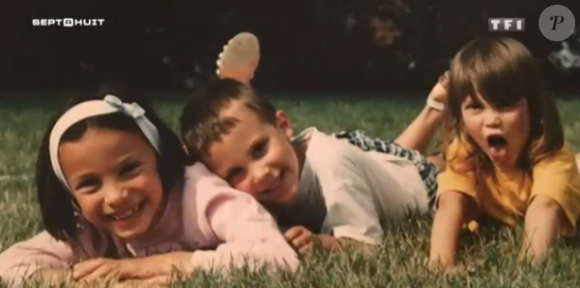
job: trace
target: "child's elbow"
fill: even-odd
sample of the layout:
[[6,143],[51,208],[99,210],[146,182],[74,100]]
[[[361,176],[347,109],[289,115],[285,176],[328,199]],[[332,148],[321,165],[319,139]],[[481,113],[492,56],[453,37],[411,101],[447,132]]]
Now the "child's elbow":
[[438,199],[437,208],[438,211],[445,211],[448,213],[455,214],[462,217],[475,218],[477,211],[477,204],[473,198],[463,193],[455,191],[448,191],[441,194]]
[[536,195],[533,199],[528,208],[528,213],[532,213],[536,214],[537,213],[543,215],[556,215],[560,218],[564,212],[562,207],[557,201],[552,198],[546,196],[540,195]]

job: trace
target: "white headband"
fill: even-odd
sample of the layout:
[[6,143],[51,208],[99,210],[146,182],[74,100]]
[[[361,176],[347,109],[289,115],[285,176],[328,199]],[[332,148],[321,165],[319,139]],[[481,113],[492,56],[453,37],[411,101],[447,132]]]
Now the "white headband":
[[65,178],[61,168],[58,156],[59,145],[62,136],[66,130],[79,121],[95,116],[120,112],[133,118],[145,136],[157,152],[160,153],[160,140],[158,129],[144,116],[145,112],[144,109],[135,103],[130,104],[124,103],[116,96],[108,95],[102,100],[93,100],[80,103],[70,109],[60,117],[54,126],[51,132],[49,142],[49,149],[51,164],[56,175],[66,188],[72,191]]

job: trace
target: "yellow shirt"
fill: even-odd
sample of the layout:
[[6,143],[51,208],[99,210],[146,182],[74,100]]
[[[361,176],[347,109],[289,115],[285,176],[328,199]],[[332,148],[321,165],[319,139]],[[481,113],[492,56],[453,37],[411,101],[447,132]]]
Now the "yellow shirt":
[[[576,223],[580,213],[580,176],[572,149],[566,144],[559,153],[536,164],[531,173],[524,171],[516,171],[505,173],[499,169],[495,169],[496,183],[491,175],[484,179],[489,188],[486,192],[475,184],[475,174],[470,171],[462,171],[468,151],[467,144],[455,140],[450,146],[447,153],[448,168],[438,176],[439,194],[449,191],[455,191],[464,193],[474,198],[482,212],[511,226],[516,225],[518,219],[523,218],[531,199],[537,195],[543,195],[551,198],[561,205],[568,221],[564,221],[561,228],[561,234],[570,236],[576,234]],[[451,166],[458,168],[454,170]],[[472,223],[469,228],[473,228]]]

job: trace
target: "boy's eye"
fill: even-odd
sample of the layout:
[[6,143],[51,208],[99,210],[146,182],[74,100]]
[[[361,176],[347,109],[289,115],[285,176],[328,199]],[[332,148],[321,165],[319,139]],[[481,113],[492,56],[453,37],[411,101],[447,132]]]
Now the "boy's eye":
[[231,183],[236,180],[236,178],[240,176],[245,171],[241,168],[235,168],[231,170],[230,171],[225,178],[226,182]]
[[252,157],[257,158],[261,157],[264,153],[266,150],[268,142],[268,139],[266,139],[259,141],[252,149]]
[[134,161],[136,162],[131,162],[124,165],[121,170],[120,172],[122,176],[130,176],[136,173],[139,167],[141,167],[142,163],[140,162],[138,162]]

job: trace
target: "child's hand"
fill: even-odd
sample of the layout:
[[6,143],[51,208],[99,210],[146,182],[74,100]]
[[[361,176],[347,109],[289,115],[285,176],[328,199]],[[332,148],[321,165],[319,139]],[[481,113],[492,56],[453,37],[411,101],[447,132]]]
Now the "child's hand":
[[532,263],[540,263],[545,260],[558,238],[561,225],[566,218],[564,210],[560,204],[551,198],[543,195],[536,195],[533,199],[527,209],[525,217],[525,222],[524,239],[522,249],[520,253],[520,260],[531,260]]
[[447,276],[451,277],[456,276],[461,276],[461,274],[467,274],[475,272],[475,268],[473,266],[469,266],[464,264],[458,265],[457,264],[451,265],[441,265],[440,263],[429,261],[428,266],[428,267],[432,272],[440,274],[442,276]]
[[87,281],[91,281],[104,278],[109,278],[114,277],[120,279],[148,279],[160,276],[170,276],[177,269],[184,273],[190,273],[192,269],[191,260],[191,253],[187,252],[173,252],[170,253],[141,258],[125,259],[114,259],[102,258],[85,261],[75,265],[73,275],[73,280],[77,281],[82,280]]
[[328,235],[318,234],[314,234],[306,228],[302,226],[294,226],[286,232],[284,236],[293,248],[300,253],[304,253],[311,249],[314,242],[318,243],[326,250],[331,251],[340,248],[340,243],[338,239],[332,236]]
[[301,253],[303,253],[311,248],[313,242],[315,237],[313,233],[306,228],[302,226],[294,226],[287,231],[284,235],[285,238],[292,248]]
[[440,194],[438,202],[438,208],[435,214],[431,231],[430,256],[430,265],[446,267],[454,266],[457,263],[455,258],[459,241],[461,230],[463,225],[475,219],[478,214],[478,207],[473,197],[463,193],[455,191],[446,191]]
[[438,81],[432,89],[429,95],[430,99],[440,103],[446,104],[448,100],[448,75],[449,73],[450,72],[446,71],[439,77]]
[[167,287],[168,283],[170,283],[170,277],[166,275],[162,275],[160,276],[156,276],[152,278],[144,279],[133,279],[116,283],[113,287],[116,288],[132,288],[145,287],[150,288],[163,287]]

